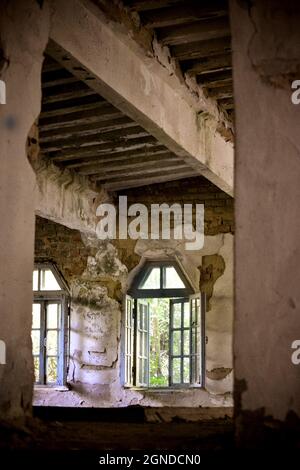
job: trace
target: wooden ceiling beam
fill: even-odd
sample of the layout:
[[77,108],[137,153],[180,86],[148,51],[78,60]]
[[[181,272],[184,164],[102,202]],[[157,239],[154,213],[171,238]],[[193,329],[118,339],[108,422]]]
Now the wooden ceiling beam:
[[135,10],[139,12],[151,10],[159,8],[163,8],[177,5],[178,4],[182,3],[182,0],[141,0],[143,1],[135,0],[125,0],[125,5],[129,7],[131,9]]
[[174,46],[170,48],[171,55],[179,60],[189,60],[216,55],[228,52],[230,52],[231,48],[231,42],[230,37],[223,37],[204,41],[198,41],[186,44],[182,44]]
[[83,160],[73,160],[66,162],[66,167],[76,169],[98,164],[107,163],[114,161],[125,161],[131,158],[149,158],[155,156],[161,156],[172,154],[165,146],[159,145],[160,146],[150,148],[148,147],[144,147],[133,150],[129,150],[112,154],[105,154],[101,156],[88,158]]
[[135,127],[136,123],[126,116],[121,116],[123,117],[102,122],[98,122],[87,124],[77,125],[65,128],[59,129],[55,129],[46,131],[40,130],[39,141],[42,142],[50,142],[57,139],[63,139],[72,138],[75,134],[76,136],[87,135],[92,135],[100,133],[110,132],[110,131],[126,129],[131,127]]
[[186,2],[181,5],[164,8],[161,8],[140,13],[141,20],[144,25],[151,28],[158,28],[179,25],[186,23],[214,17],[225,16],[229,13],[228,12],[225,1],[221,1],[211,2],[211,0],[205,0],[207,1],[195,2]]
[[63,161],[72,160],[77,158],[80,159],[84,158],[95,157],[98,155],[111,154],[131,149],[133,150],[139,148],[157,146],[158,144],[157,140],[153,136],[148,136],[141,139],[131,139],[130,141],[118,142],[114,143],[110,142],[98,145],[93,145],[84,147],[80,149],[73,150],[62,150],[51,152],[47,151],[48,156],[51,160],[56,162]]
[[98,174],[104,171],[105,173],[116,170],[120,171],[138,169],[144,167],[146,173],[148,167],[156,167],[157,170],[157,163],[160,166],[165,163],[170,162],[174,163],[176,162],[180,164],[184,163],[174,154],[169,153],[164,155],[155,156],[144,158],[130,158],[123,161],[124,162],[116,161],[106,162],[102,164],[94,165],[87,167],[79,168],[78,172],[83,175],[89,176]]
[[169,162],[163,163],[162,161],[159,165],[160,169],[157,168],[157,164],[155,164],[153,168],[149,168],[145,170],[144,165],[131,171],[130,170],[124,171],[120,174],[120,170],[115,170],[106,172],[102,172],[101,175],[96,175],[90,178],[94,181],[106,181],[109,179],[111,182],[116,181],[120,181],[120,178],[133,177],[144,177],[148,175],[150,176],[156,175],[160,176],[163,171],[175,171],[184,170],[189,168],[185,162],[181,163],[175,162],[171,163]]
[[186,178],[198,176],[195,174],[195,170],[191,170],[187,169],[188,170],[179,170],[178,172],[166,173],[162,173],[158,177],[158,175],[142,178],[138,178],[122,179],[118,182],[112,182],[102,183],[101,186],[105,188],[109,191],[117,191],[130,188],[146,186],[151,184],[155,184],[164,182],[169,181],[174,181]]
[[232,63],[231,62],[231,54],[221,54],[223,55],[213,56],[192,61],[188,61],[183,64],[183,71],[189,74],[194,75],[212,71],[217,70],[223,71],[231,67]]
[[190,42],[213,39],[223,37],[227,37],[230,33],[229,21],[227,17],[221,17],[219,18],[209,19],[187,24],[162,28],[157,31],[158,39],[165,45],[171,45],[185,44]]
[[136,125],[135,127],[103,133],[94,134],[93,136],[89,135],[83,135],[79,136],[75,134],[69,138],[65,139],[55,139],[51,142],[41,142],[41,147],[44,152],[51,152],[69,148],[71,150],[81,148],[87,148],[94,145],[98,145],[102,143],[110,142],[119,144],[127,140],[129,141],[136,138],[141,138],[149,136],[149,133],[139,126]]

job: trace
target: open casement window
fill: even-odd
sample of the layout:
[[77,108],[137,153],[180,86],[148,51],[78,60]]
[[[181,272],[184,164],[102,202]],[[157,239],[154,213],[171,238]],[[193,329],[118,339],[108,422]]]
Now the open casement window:
[[34,299],[32,311],[32,342],[34,363],[35,383],[42,385],[62,385],[66,384],[67,370],[68,319],[69,306],[68,301],[68,291],[66,285],[53,265],[49,264],[45,265],[36,265],[33,274],[33,283]]
[[196,294],[187,299],[170,299],[170,327],[169,382],[169,386],[199,385],[204,386],[205,376],[204,360],[205,348],[205,296],[202,294]]
[[171,262],[149,262],[144,267],[143,271],[139,274],[130,290],[131,296],[126,296],[125,331],[125,367],[124,382],[125,386],[150,387],[175,387],[204,386],[205,376],[205,297],[201,294],[192,294],[193,290],[184,275],[176,264]]

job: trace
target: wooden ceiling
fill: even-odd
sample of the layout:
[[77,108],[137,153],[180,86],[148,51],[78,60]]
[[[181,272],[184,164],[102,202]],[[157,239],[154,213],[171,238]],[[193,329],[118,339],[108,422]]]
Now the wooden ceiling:
[[43,64],[42,77],[42,106],[39,122],[40,145],[42,153],[55,164],[63,168],[67,168],[85,176],[111,190],[115,190],[195,176],[195,170],[160,143],[150,134],[128,117],[64,68],[60,64],[47,55]]
[[124,5],[134,12],[139,15],[142,26],[153,30],[159,42],[169,47],[171,56],[177,61],[183,73],[194,77],[208,95],[216,100],[221,109],[226,111],[229,117],[232,117],[233,109],[233,96],[231,54],[231,42],[227,0],[123,0]]

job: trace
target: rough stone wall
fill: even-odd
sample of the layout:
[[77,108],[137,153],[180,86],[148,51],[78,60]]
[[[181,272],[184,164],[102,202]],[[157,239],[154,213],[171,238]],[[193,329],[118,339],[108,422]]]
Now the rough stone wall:
[[299,157],[300,145],[299,135],[300,105],[292,104],[292,80],[300,80],[300,63],[299,54],[300,32],[299,26],[300,4],[292,0],[282,1],[255,0],[251,2],[232,0],[231,4],[231,23],[233,42],[233,69],[234,73],[237,139],[236,144],[236,217],[237,229],[235,251],[235,277],[236,281],[234,342],[237,433],[240,444],[244,446],[264,446],[275,442],[275,434],[281,446],[292,446],[299,439],[300,393],[300,366],[292,363],[292,343],[300,337],[300,318],[299,314],[300,294],[300,250],[299,246],[300,216],[300,161]]
[[[205,245],[202,250],[186,252],[183,241],[161,240],[118,240],[111,243],[103,242],[42,218],[37,218],[36,233],[36,261],[54,261],[69,285],[71,292],[71,330],[69,374],[70,391],[36,389],[34,403],[43,405],[92,406],[124,406],[135,404],[146,406],[231,406],[232,378],[232,270],[233,216],[232,199],[202,178],[196,178],[192,180],[153,186],[128,192],[129,201],[148,203],[153,202],[207,202],[206,229]],[[169,391],[140,391],[123,389],[120,380],[120,370],[122,366],[120,351],[122,308],[123,297],[135,274],[145,259],[152,259],[163,256],[177,259],[185,270],[196,291],[205,290],[210,284],[210,310],[207,315],[207,390]],[[201,281],[203,268],[210,271],[210,280]],[[160,199],[164,187],[164,201]],[[222,273],[218,270],[221,259]]]

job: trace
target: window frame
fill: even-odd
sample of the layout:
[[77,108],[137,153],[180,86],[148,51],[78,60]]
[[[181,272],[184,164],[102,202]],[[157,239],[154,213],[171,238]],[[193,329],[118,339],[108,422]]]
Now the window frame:
[[[40,270],[51,270],[61,290],[33,290],[33,303],[41,303],[40,320],[40,352],[39,381],[34,383],[34,387],[39,387],[54,388],[60,386],[65,386],[67,382],[69,351],[68,353],[69,341],[70,291],[66,282],[55,265],[49,262],[44,263],[38,262],[34,264],[34,271],[38,269],[38,288],[40,288]],[[58,352],[57,381],[52,383],[46,383],[45,365],[47,357],[47,350],[45,346],[45,341],[47,329],[46,320],[46,308],[49,303],[57,303],[61,306],[60,323],[57,328],[58,332]]]
[[[134,298],[157,298],[188,297],[196,292],[195,291],[180,266],[174,261],[162,260],[160,261],[146,261],[137,275],[134,280],[128,291],[129,295]],[[185,287],[183,288],[175,288],[171,289],[163,287],[165,276],[165,269],[168,267],[174,267]],[[150,272],[154,268],[160,268],[160,288],[156,289],[143,289],[139,287],[147,278]]]
[[[206,307],[205,294],[195,292],[186,276],[176,261],[164,260],[156,261],[147,261],[143,266],[141,270],[136,276],[132,284],[128,290],[124,304],[124,322],[122,348],[122,354],[123,360],[121,370],[121,381],[124,387],[130,389],[144,389],[153,392],[161,390],[184,390],[192,388],[205,388],[205,319]],[[199,299],[199,323],[198,327],[200,332],[198,349],[200,371],[193,371],[190,362],[190,383],[172,383],[171,376],[171,371],[169,367],[169,386],[157,387],[138,385],[137,354],[137,316],[138,300],[149,298],[170,298],[169,319],[169,364],[171,360],[171,301],[180,302],[184,301],[189,302],[190,316],[190,322],[192,322],[192,305],[193,299]],[[126,359],[126,324],[128,299],[130,300],[132,308],[133,330],[132,349],[132,361],[131,380],[127,383],[125,370],[127,366]],[[177,288],[171,289],[163,288],[164,279],[162,275],[164,268],[173,266],[184,284],[186,288]],[[138,286],[147,278],[150,272],[155,267],[160,267],[161,271],[159,289],[142,289]],[[190,335],[190,361],[192,361],[192,341]],[[192,381],[192,376],[196,377],[197,373],[199,378],[199,382]],[[150,335],[147,342],[150,342]],[[190,331],[193,331],[191,325]],[[197,366],[197,361],[194,362]]]

